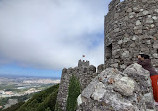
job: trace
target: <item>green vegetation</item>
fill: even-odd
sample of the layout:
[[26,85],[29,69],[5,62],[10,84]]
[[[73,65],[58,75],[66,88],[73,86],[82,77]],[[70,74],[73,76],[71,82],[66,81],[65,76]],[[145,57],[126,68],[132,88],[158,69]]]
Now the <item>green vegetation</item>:
[[[39,92],[32,95],[31,96],[32,98],[27,101],[28,102],[24,102],[24,100],[28,100],[26,99],[30,98],[30,95],[28,95],[21,97],[17,97],[15,98],[20,102],[2,111],[55,111],[56,108],[56,111],[62,111],[59,106],[56,102],[58,92],[59,84],[52,86],[45,90]],[[70,79],[69,89],[68,94],[67,105],[66,107],[67,111],[75,111],[77,107],[77,97],[79,96],[81,88],[80,87],[80,83],[78,79],[73,75]],[[8,101],[8,99],[13,99],[16,97],[9,97],[11,98],[5,98],[2,100],[0,100],[1,105],[2,105]]]
[[[30,95],[18,96],[8,97],[4,98],[0,98],[0,106],[4,106],[8,101],[10,99],[17,99],[19,101],[17,102],[22,102],[30,98],[30,96],[31,98],[33,94],[28,94]],[[1,108],[0,111],[2,110]],[[16,105],[15,104],[15,106],[16,106]]]
[[20,108],[20,106],[24,104],[24,102],[20,102],[16,104],[11,106],[11,107],[8,108],[3,110],[4,111],[15,111]]
[[25,103],[17,110],[15,111],[54,111],[55,109],[56,100],[59,86],[59,84],[57,85],[55,85],[45,90],[35,94],[32,98]]
[[[9,98],[0,98],[0,106],[2,106],[6,104]],[[0,110],[1,111],[1,108]]]
[[75,111],[77,107],[77,97],[79,96],[81,88],[80,87],[80,83],[78,79],[73,75],[70,79],[69,89],[67,103],[67,108],[66,106],[67,111]]
[[14,89],[18,87],[14,84],[0,84],[0,90],[6,89],[5,90],[7,91],[14,90],[16,90]]

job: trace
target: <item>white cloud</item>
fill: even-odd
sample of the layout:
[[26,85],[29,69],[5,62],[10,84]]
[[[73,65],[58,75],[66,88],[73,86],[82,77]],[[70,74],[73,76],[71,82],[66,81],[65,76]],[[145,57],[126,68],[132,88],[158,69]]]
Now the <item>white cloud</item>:
[[[0,3],[0,54],[3,58],[3,61],[16,62],[21,65],[32,67],[48,68],[53,69],[59,69],[64,67],[77,66],[77,61],[81,58],[82,54],[86,54],[88,60],[90,60],[91,64],[97,65],[103,63],[103,47],[103,37],[95,35],[101,34],[103,36],[104,26],[104,16],[106,13],[108,4],[111,0],[75,0],[21,0],[1,0]],[[96,41],[100,44],[93,45]],[[5,62],[0,62],[1,63]]]

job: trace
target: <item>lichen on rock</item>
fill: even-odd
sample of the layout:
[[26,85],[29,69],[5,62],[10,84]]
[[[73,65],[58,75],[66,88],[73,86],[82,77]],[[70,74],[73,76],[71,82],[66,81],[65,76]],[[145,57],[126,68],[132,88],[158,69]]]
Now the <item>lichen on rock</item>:
[[94,111],[92,110],[101,111],[148,111],[146,110],[154,111],[155,109],[152,93],[151,82],[149,78],[150,78],[149,72],[142,68],[139,64],[135,63],[126,68],[123,73],[113,68],[108,68],[103,71],[97,76],[93,79],[91,83],[84,89],[79,97],[80,99],[80,103],[77,111],[87,111],[89,110]]

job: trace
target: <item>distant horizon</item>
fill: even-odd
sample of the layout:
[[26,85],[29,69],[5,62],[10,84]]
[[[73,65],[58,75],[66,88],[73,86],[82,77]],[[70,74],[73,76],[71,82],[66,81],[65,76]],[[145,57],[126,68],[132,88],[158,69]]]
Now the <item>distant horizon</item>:
[[113,0],[98,0],[100,1],[92,0],[67,0],[69,1],[52,0],[0,0],[0,50],[0,74],[7,75],[16,76],[14,75],[23,76],[48,77],[61,77],[62,68],[76,67],[78,60],[82,59],[82,55],[85,55],[85,59],[89,61],[91,65],[97,66],[104,63],[104,17],[108,11],[108,5]]
[[60,79],[62,77],[58,77],[48,76],[40,76],[32,75],[34,76],[29,75],[25,75],[11,74],[0,74],[0,77],[8,77],[9,79],[9,77],[13,78],[16,77],[20,77],[33,78],[47,78],[56,79]]

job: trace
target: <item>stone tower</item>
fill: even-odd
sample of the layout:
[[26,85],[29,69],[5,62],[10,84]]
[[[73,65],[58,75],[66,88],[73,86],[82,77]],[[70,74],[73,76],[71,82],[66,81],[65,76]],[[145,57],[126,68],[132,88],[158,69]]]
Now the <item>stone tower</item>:
[[105,27],[105,33],[104,31],[105,37],[105,56],[104,54],[105,59],[105,63],[106,67],[110,67],[110,66],[122,69],[126,68],[128,65],[136,61],[137,61],[137,54],[142,53],[150,55],[152,62],[155,67],[158,67],[158,0],[125,0],[121,3],[120,0],[112,0],[110,4],[109,5],[109,11],[107,15],[106,14],[104,23]]
[[89,65],[89,61],[82,60],[84,61],[80,60],[78,62],[78,67],[88,67]]
[[67,68],[69,69],[64,68],[62,71],[62,75],[60,84],[58,93],[57,98],[57,104],[58,108],[62,110],[62,111],[66,111],[67,100],[68,96],[69,85],[70,79],[72,76],[73,75],[78,78],[79,81],[81,86],[81,90],[82,92],[84,88],[90,83],[93,78],[97,76],[96,67],[92,65],[90,65],[89,61],[81,60],[78,61],[78,66],[74,68]]

